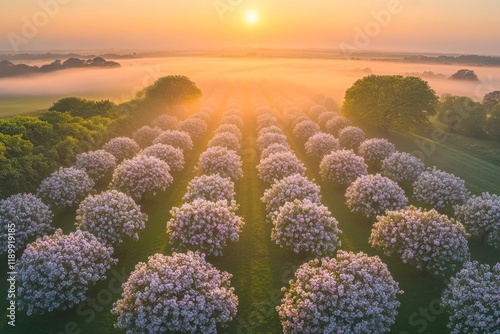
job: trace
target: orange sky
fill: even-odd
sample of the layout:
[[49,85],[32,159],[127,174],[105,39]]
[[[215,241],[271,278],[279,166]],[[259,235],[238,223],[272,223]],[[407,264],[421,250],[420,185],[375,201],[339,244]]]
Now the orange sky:
[[[360,50],[384,50],[453,53],[500,54],[500,1],[488,0],[471,1],[467,0],[312,0],[116,0],[2,0],[0,4],[0,51],[108,49],[147,49],[152,50],[233,47],[306,47],[336,49],[348,47]],[[245,19],[245,14],[252,9],[258,14],[258,21],[250,25]]]

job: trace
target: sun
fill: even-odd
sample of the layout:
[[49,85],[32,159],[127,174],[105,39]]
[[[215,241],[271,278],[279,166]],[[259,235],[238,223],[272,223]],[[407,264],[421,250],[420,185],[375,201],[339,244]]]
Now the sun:
[[250,24],[255,24],[258,20],[259,19],[258,14],[256,11],[252,10],[246,12],[245,17],[246,22]]

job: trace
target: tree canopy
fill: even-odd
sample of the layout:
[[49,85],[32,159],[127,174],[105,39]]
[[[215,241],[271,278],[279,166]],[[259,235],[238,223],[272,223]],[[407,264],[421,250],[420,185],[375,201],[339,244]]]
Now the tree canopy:
[[78,116],[86,118],[94,116],[105,115],[105,113],[117,105],[109,100],[94,101],[76,97],[67,97],[59,100],[54,103],[49,109],[49,111],[66,112],[70,112],[70,114],[74,116]]
[[197,87],[195,83],[185,76],[179,75],[172,75],[168,76],[162,77],[155,81],[153,85],[147,87],[138,93],[138,97],[163,102],[169,104],[175,104],[184,101],[197,98],[201,96],[201,90]]
[[488,93],[483,97],[482,105],[486,108],[487,112],[491,112],[494,107],[499,104],[500,104],[500,90],[496,90]]
[[444,95],[441,100],[438,110],[438,116],[439,120],[447,124],[450,131],[453,132],[472,137],[480,137],[484,135],[484,128],[486,120],[486,110],[481,103],[473,101],[471,98],[463,96]]
[[387,75],[370,75],[356,81],[346,92],[344,104],[342,110],[343,114],[353,121],[382,131],[393,130],[402,131],[421,126],[425,126],[429,124],[428,116],[435,114],[438,103],[438,98],[434,90],[421,78],[409,76],[405,77],[397,75],[393,76]]
[[479,79],[476,74],[473,70],[464,69],[460,69],[462,70],[459,70],[450,77],[449,79],[456,80],[462,80],[475,81],[479,81]]

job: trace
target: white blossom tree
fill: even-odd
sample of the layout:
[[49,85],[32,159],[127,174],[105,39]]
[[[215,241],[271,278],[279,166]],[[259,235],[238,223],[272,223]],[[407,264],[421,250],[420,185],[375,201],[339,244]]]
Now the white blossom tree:
[[159,127],[162,131],[172,130],[176,129],[179,123],[179,121],[177,117],[166,115],[165,114],[157,117],[151,122],[151,126],[154,127]]
[[325,129],[326,123],[333,118],[339,115],[337,113],[333,111],[325,111],[327,112],[322,112],[318,117],[317,121],[321,128]]
[[78,154],[76,158],[76,162],[74,166],[76,168],[84,170],[95,182],[101,179],[108,173],[112,172],[116,165],[116,160],[115,156],[110,153],[106,151],[101,149],[102,150],[91,151]]
[[295,125],[293,129],[293,133],[295,137],[304,142],[306,142],[309,138],[315,134],[320,132],[320,127],[314,122],[310,120],[304,120]]
[[257,137],[256,141],[258,149],[261,151],[273,144],[280,144],[288,147],[287,136],[281,133],[265,133]]
[[118,318],[115,327],[126,330],[126,334],[153,333],[200,333],[213,334],[217,333],[217,326],[223,327],[235,317],[237,311],[238,301],[230,282],[231,274],[220,271],[207,262],[203,254],[190,252],[184,253],[175,253],[170,256],[158,254],[149,257],[146,263],[140,262],[123,285],[122,297],[114,303],[112,313],[117,314]]
[[196,199],[202,199],[214,202],[225,200],[229,202],[233,201],[235,197],[234,182],[228,177],[222,177],[218,174],[214,174],[210,175],[202,175],[194,178],[189,182],[186,194],[184,195],[183,200],[186,202],[194,201]]
[[342,116],[337,116],[330,118],[325,124],[325,131],[337,137],[340,131],[341,130],[346,127],[351,125],[351,122],[346,118]]
[[41,182],[37,192],[37,196],[45,200],[56,208],[72,207],[76,205],[92,191],[94,186],[94,182],[85,171],[74,167],[65,168],[61,167],[46,178]]
[[290,152],[283,152],[279,153],[275,153],[270,155],[259,163],[257,167],[258,172],[260,179],[267,183],[271,183],[281,179],[287,176],[295,174],[305,175],[305,168],[304,164],[300,161],[294,153]]
[[464,203],[468,197],[468,192],[465,186],[465,181],[454,175],[440,170],[435,167],[429,169],[419,175],[413,184],[413,192],[416,199],[429,204],[436,208],[443,208],[449,205],[459,205]]
[[105,272],[117,261],[112,258],[113,249],[100,243],[96,237],[88,232],[78,230],[68,235],[63,234],[59,228],[53,235],[40,238],[26,247],[18,263],[17,274],[18,282],[17,299],[20,310],[26,310],[28,315],[37,313],[41,314],[55,310],[64,310],[75,306],[87,299],[86,294],[89,288],[97,282],[106,278]]
[[147,147],[140,152],[141,155],[152,156],[157,158],[167,163],[172,171],[180,171],[184,169],[184,154],[182,149],[176,148],[170,145],[164,144],[154,144],[154,145]]
[[216,129],[214,134],[222,133],[225,132],[229,132],[237,137],[240,142],[242,141],[243,137],[243,135],[241,131],[236,125],[232,124],[222,124]]
[[382,174],[396,182],[414,182],[420,174],[424,172],[425,168],[425,164],[418,158],[408,153],[400,152],[394,152],[388,157],[382,161],[382,165],[381,170]]
[[456,217],[465,227],[467,231],[473,237],[480,239],[483,243],[485,242],[491,245],[491,246],[500,248],[500,196],[486,192],[478,196],[472,196],[462,205],[458,205],[454,207]]
[[347,186],[359,177],[367,174],[367,166],[363,158],[357,155],[351,150],[337,150],[323,157],[323,158],[320,164],[320,174],[323,180],[327,180],[338,186]]
[[235,202],[228,203],[227,201],[223,201],[213,202],[202,199],[196,199],[192,202],[185,203],[180,207],[174,207],[170,212],[172,217],[167,224],[167,230],[173,250],[180,251],[189,250],[198,251],[212,255],[222,255],[223,248],[230,242],[235,242],[239,240],[239,234],[244,224],[243,220],[235,212],[238,207]]
[[488,264],[480,264],[474,261],[465,263],[462,269],[454,276],[451,279],[441,298],[442,304],[449,314],[448,328],[452,334],[471,334],[494,333],[500,333],[500,262],[490,268]]
[[194,117],[192,117],[183,121],[179,124],[177,129],[185,132],[189,134],[193,142],[201,140],[205,135],[207,131],[208,126],[206,122],[202,119]]
[[147,220],[147,215],[141,212],[141,207],[135,203],[132,197],[115,190],[109,190],[96,195],[90,195],[81,202],[76,212],[76,223],[77,229],[90,232],[94,235],[104,244],[111,246],[115,246],[119,244],[123,241],[123,237],[128,236],[137,241],[139,237],[138,232],[145,228],[145,224]]
[[373,226],[369,242],[374,248],[382,250],[386,255],[400,257],[402,261],[422,270],[430,272],[436,275],[443,275],[449,270],[453,270],[460,264],[469,259],[468,245],[466,240],[467,234],[463,226],[459,223],[433,209],[428,211],[411,206],[409,208],[396,211],[389,211],[383,216],[379,216]]
[[[38,237],[48,234],[54,229],[51,225],[53,215],[49,207],[33,194],[22,193],[13,195],[0,201],[0,254],[5,253],[12,247],[14,251],[18,251],[24,249],[27,244]],[[9,234],[14,236],[12,240],[9,236]]]
[[339,142],[341,147],[345,149],[351,149],[356,150],[361,143],[365,141],[366,136],[363,130],[358,127],[351,126],[347,126],[339,131],[338,136]]
[[235,152],[224,147],[216,146],[209,148],[200,155],[198,164],[195,169],[200,173],[210,175],[215,174],[219,174],[223,177],[229,177],[233,180],[239,180],[243,175],[241,157]]
[[272,219],[273,228],[271,234],[271,238],[279,245],[290,249],[296,253],[304,252],[317,257],[332,255],[341,245],[339,237],[341,233],[337,226],[337,221],[331,214],[327,207],[307,199],[300,200],[296,199],[286,203],[280,207],[277,213]]
[[235,135],[230,132],[221,132],[216,134],[210,139],[208,143],[208,147],[212,147],[216,146],[225,147],[230,150],[237,152],[241,149],[241,143],[239,139]]
[[133,138],[140,147],[143,148],[150,146],[162,131],[162,129],[158,127],[152,127],[147,125],[140,128],[133,133]]
[[236,126],[240,129],[242,129],[244,124],[243,118],[241,116],[232,114],[234,115],[229,115],[222,117],[221,122],[220,120],[220,125],[227,124],[232,124]]
[[138,200],[142,199],[147,193],[155,195],[160,191],[164,191],[173,183],[173,178],[170,174],[170,168],[167,163],[153,156],[139,155],[130,160],[126,160],[116,167],[111,181],[110,188],[118,190]]
[[193,142],[190,136],[187,132],[176,130],[166,130],[161,133],[153,142],[153,144],[165,144],[173,146],[173,147],[181,149],[185,153],[193,149]]
[[385,159],[389,157],[392,153],[396,152],[395,146],[387,140],[382,138],[372,138],[366,140],[359,145],[358,154],[363,157],[368,164],[377,166],[379,164]]
[[339,251],[336,258],[325,258],[312,260],[302,265],[295,273],[295,279],[290,281],[290,287],[282,289],[284,293],[281,305],[277,307],[284,333],[387,333],[395,322],[400,303],[397,299],[397,295],[403,293],[383,262],[377,256],[370,257],[363,253],[356,253]]
[[258,137],[263,135],[267,133],[273,133],[280,134],[284,134],[282,128],[277,125],[272,125],[261,128],[258,132]]
[[291,152],[291,148],[287,145],[279,144],[272,144],[263,150],[262,150],[260,154],[260,160],[263,160],[268,157],[272,154],[277,153],[287,152]]
[[128,137],[115,137],[103,145],[102,149],[108,152],[113,155],[116,159],[116,163],[120,163],[123,159],[129,159],[135,156],[140,150],[140,146],[132,139]]
[[339,142],[333,135],[321,132],[318,132],[310,137],[305,144],[306,154],[310,156],[322,159],[326,155],[331,153],[339,149]]
[[403,189],[395,182],[388,178],[384,177],[379,174],[370,174],[361,176],[352,183],[347,189],[345,194],[347,207],[354,213],[359,213],[368,218],[372,219],[388,210],[396,210],[406,208],[408,200]]

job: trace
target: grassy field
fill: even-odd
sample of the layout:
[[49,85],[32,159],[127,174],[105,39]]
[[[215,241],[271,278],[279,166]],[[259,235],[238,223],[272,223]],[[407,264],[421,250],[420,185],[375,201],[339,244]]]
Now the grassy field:
[[[246,95],[244,107],[245,123],[242,154],[243,160],[244,177],[236,183],[237,201],[240,206],[239,212],[245,223],[239,242],[228,246],[224,251],[224,256],[207,258],[218,268],[230,272],[233,276],[232,283],[239,298],[238,314],[228,328],[221,329],[220,333],[253,333],[272,334],[283,333],[274,307],[280,303],[282,295],[280,288],[287,285],[297,267],[306,261],[307,257],[279,247],[271,239],[271,225],[265,221],[265,211],[260,199],[267,185],[263,184],[258,177],[256,169],[259,159],[255,146],[256,132],[255,118],[249,105],[250,97]],[[47,315],[28,317],[21,312],[17,313],[16,331],[2,323],[1,333],[125,333],[112,327],[117,318],[110,313],[111,305],[121,294],[120,283],[127,279],[136,264],[156,253],[171,254],[165,223],[170,219],[169,211],[172,207],[180,205],[188,183],[196,174],[194,167],[219,121],[215,118],[203,143],[199,143],[186,159],[186,169],[174,175],[174,182],[167,192],[140,204],[150,218],[138,241],[127,240],[114,251],[119,261],[108,274],[108,279],[89,291],[90,300],[71,310],[53,312]],[[446,317],[437,303],[444,285],[442,280],[404,265],[398,260],[384,256],[370,247],[368,241],[372,222],[350,213],[345,204],[344,189],[337,189],[319,178],[319,161],[309,159],[305,154],[302,143],[294,139],[290,128],[283,127],[290,143],[300,159],[306,164],[308,176],[321,186],[323,200],[339,223],[339,227],[342,231],[342,249],[356,252],[361,251],[381,257],[406,294],[400,296],[401,305],[396,323],[390,333],[446,333]],[[500,167],[454,148],[445,141],[441,142],[416,135],[391,134],[389,139],[401,150],[412,152],[419,149],[420,140],[435,149],[424,157],[428,166],[434,165],[465,178],[470,190],[476,193],[486,190],[500,194]],[[500,261],[500,252],[484,246],[471,244],[472,258],[491,264]],[[67,233],[74,230],[74,209],[57,213],[55,224]],[[6,255],[0,257],[2,273],[1,288],[4,292]],[[0,306],[4,311],[7,305],[3,297]],[[412,204],[419,204],[409,195]],[[1,312],[5,320],[6,311]]]
[[34,96],[27,97],[0,97],[0,118],[5,118],[23,114],[35,114],[46,111],[53,103],[58,98],[43,96],[38,97]]

